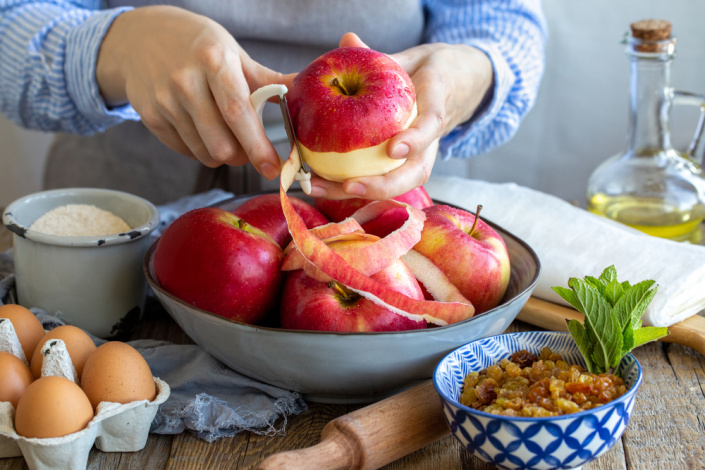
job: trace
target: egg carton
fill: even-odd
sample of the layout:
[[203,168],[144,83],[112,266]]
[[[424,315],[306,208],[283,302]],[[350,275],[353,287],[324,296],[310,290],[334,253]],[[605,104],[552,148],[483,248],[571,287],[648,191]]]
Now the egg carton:
[[[153,376],[157,393],[153,401],[144,400],[123,404],[107,402],[101,402],[98,406],[94,417],[83,430],[64,436],[53,438],[27,438],[17,434],[14,427],[14,408],[10,402],[0,402],[0,458],[18,457],[23,456],[30,470],[46,470],[58,468],[69,469],[86,469],[90,451],[94,444],[100,450],[106,452],[135,452],[143,449],[147,441],[151,424],[159,407],[170,396],[170,387],[166,382]],[[42,350],[44,357],[41,375],[60,375],[76,381],[76,372],[72,365],[63,341],[59,340],[47,341]],[[23,354],[18,353],[19,342],[10,322],[3,322],[0,327],[0,350],[14,353],[26,362]],[[10,324],[9,331],[6,324]]]

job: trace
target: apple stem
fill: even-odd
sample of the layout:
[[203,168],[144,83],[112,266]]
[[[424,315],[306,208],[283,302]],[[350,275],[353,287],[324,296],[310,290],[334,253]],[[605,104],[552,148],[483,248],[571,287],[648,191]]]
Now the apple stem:
[[347,301],[351,300],[352,298],[351,292],[349,292],[347,288],[346,288],[338,282],[336,281],[331,281],[327,284],[329,288],[332,288],[338,292]]
[[349,96],[351,95],[341,81],[334,77],[330,85],[338,87],[341,90],[344,95]]
[[239,219],[238,222],[238,227],[241,229],[246,229],[244,228],[248,225],[247,224],[244,219]]
[[476,210],[475,217],[473,224],[469,232],[469,235],[473,236],[472,235],[477,226],[480,217],[479,217],[483,206],[482,205],[478,205]]

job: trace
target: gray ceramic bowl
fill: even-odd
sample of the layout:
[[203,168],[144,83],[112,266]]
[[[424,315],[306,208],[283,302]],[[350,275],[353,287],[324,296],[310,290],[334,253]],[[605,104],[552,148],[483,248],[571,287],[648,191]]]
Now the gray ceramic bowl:
[[[337,333],[290,330],[239,323],[191,306],[162,289],[157,282],[153,272],[152,259],[156,244],[152,246],[145,257],[144,269],[148,282],[164,307],[191,339],[212,355],[234,370],[260,381],[300,393],[309,401],[328,403],[361,403],[374,401],[431,378],[437,362],[450,351],[473,340],[502,333],[515,318],[535,288],[540,269],[538,257],[528,245],[502,228],[492,225],[504,238],[510,255],[511,275],[508,291],[500,306],[462,322],[437,328],[396,332],[372,333]],[[217,205],[231,211],[253,195],[231,199]],[[302,193],[292,192],[294,196],[310,201]]]
[[[27,307],[38,307],[53,315],[59,313],[65,322],[84,328],[100,338],[118,333],[138,321],[144,306],[146,285],[141,268],[143,257],[149,245],[149,234],[159,225],[159,216],[157,208],[145,199],[121,191],[87,188],[72,188],[39,192],[21,198],[9,204],[3,215],[3,222],[13,234],[13,248],[18,302]],[[34,221],[51,210],[67,204],[90,204],[119,216],[133,229],[129,232],[98,236],[60,236],[37,232],[29,228]]]

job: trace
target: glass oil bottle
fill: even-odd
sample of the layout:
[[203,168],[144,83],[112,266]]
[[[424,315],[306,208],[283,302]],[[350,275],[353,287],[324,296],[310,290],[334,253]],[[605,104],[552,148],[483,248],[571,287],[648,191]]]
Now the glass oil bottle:
[[[627,150],[610,158],[597,167],[588,180],[586,197],[588,210],[638,229],[650,235],[681,241],[696,243],[701,239],[701,223],[705,215],[705,183],[699,161],[693,154],[697,151],[705,122],[705,96],[674,90],[670,85],[671,64],[675,55],[676,38],[671,35],[671,23],[663,20],[644,20],[631,24],[631,33],[626,35],[626,54],[630,62],[630,103],[629,144]],[[686,151],[675,150],[671,141],[670,114],[672,105],[694,105],[700,107],[700,117],[693,140]]]

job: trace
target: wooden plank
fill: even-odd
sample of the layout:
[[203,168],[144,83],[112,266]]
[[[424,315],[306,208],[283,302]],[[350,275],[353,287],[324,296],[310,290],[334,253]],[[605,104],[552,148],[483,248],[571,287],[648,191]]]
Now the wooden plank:
[[137,452],[103,452],[93,447],[90,453],[87,468],[89,470],[101,470],[111,468],[117,468],[131,470],[141,470],[155,468],[164,468],[171,452],[173,436],[169,435],[150,435],[145,448]]
[[23,457],[18,457],[14,458],[10,458],[0,459],[0,470],[24,470],[28,469],[28,468]]
[[243,433],[230,438],[217,440],[211,444],[198,438],[189,432],[184,432],[174,437],[171,453],[165,467],[153,467],[155,468],[178,469],[216,469],[221,468],[236,469],[241,454],[246,447],[248,436]]
[[632,418],[623,437],[627,461],[630,468],[640,469],[673,468],[697,468],[704,463],[705,437],[703,423],[705,415],[705,399],[702,386],[704,376],[702,356],[683,346],[649,343],[633,351],[643,369],[644,379],[637,396],[637,400]]
[[310,447],[319,443],[322,431],[326,424],[334,419],[360,407],[356,406],[323,404],[310,403],[308,411],[300,415],[289,417],[284,435],[268,436],[257,435],[250,433],[249,445],[242,457],[241,465],[237,468],[249,469],[254,468],[268,456],[282,452]]

